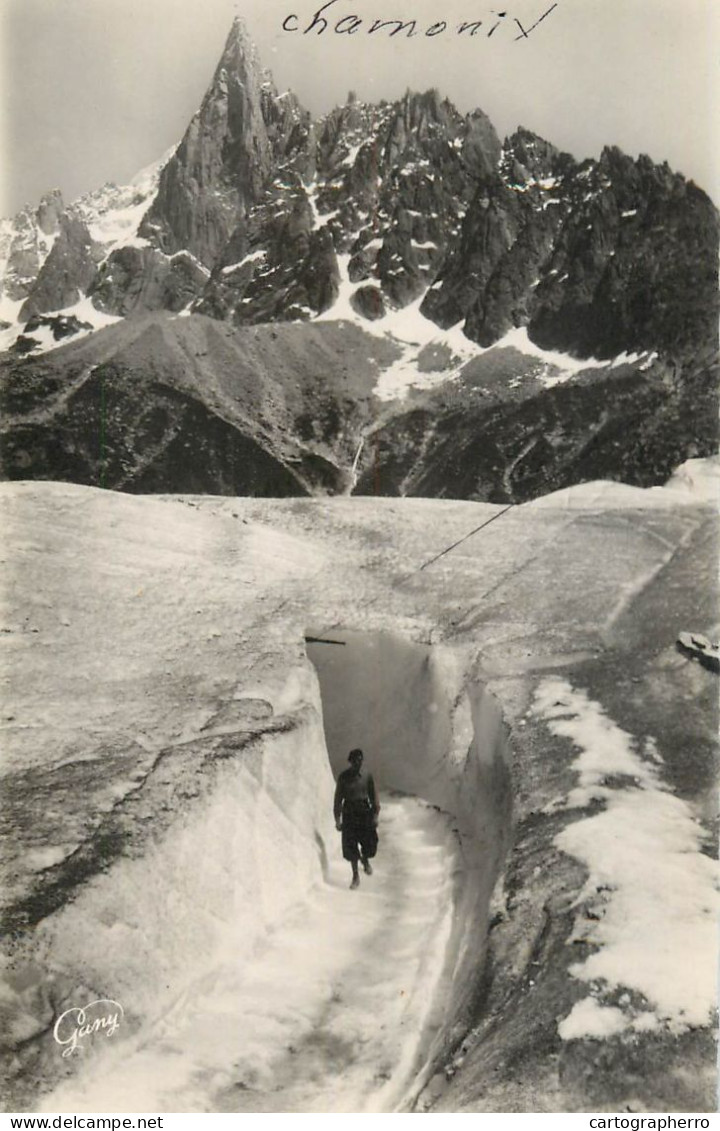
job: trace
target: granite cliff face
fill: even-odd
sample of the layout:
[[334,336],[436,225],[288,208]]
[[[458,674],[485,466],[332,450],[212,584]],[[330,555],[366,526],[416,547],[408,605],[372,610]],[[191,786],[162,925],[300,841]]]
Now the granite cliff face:
[[[424,294],[445,248],[459,230],[461,217],[472,196],[472,164],[490,163],[499,151],[499,142],[489,122],[481,114],[465,120],[433,90],[421,96],[409,93],[396,105],[366,106],[350,96],[347,105],[331,113],[308,133],[302,162],[296,153],[280,167],[266,197],[246,223],[239,225],[207,288],[199,309],[240,323],[292,317],[306,319],[332,308],[341,287],[349,293],[352,310],[370,322]],[[479,155],[472,159],[473,145],[479,146]]]
[[76,304],[92,284],[96,276],[98,264],[102,257],[102,249],[93,239],[87,225],[76,211],[69,209],[60,215],[58,229],[52,247],[39,272],[37,280],[21,308],[21,317],[26,318],[49,311],[63,310]]
[[[6,315],[21,322],[3,334],[29,375],[32,354],[56,345],[57,335],[37,335],[38,316],[63,317],[62,333],[156,312],[206,316],[239,329],[271,323],[351,322],[398,351],[427,392],[390,412],[375,405],[361,427],[319,359],[318,379],[326,382],[348,450],[331,454],[346,487],[358,444],[373,438],[372,469],[368,444],[357,461],[360,489],[460,494],[510,500],[598,474],[645,484],[668,471],[668,460],[706,454],[714,448],[718,303],[717,264],[720,227],[717,211],[703,191],[666,167],[607,148],[598,160],[579,162],[523,128],[502,142],[480,109],[464,116],[434,89],[371,106],[350,93],[346,103],[315,122],[290,92],[279,94],[239,19],[234,24],[207,93],[178,147],[127,187],[107,186],[66,208],[57,193],[47,195],[37,210],[27,209],[0,231]],[[554,391],[555,378],[532,385],[532,364],[515,352],[513,364],[481,366],[479,378],[463,365],[492,346],[516,346],[519,333],[533,357],[560,351],[576,366]],[[463,434],[464,473],[432,472],[449,429]],[[155,369],[142,359],[134,377],[151,399]],[[218,466],[206,489],[240,487]],[[433,357],[407,349],[432,339]],[[19,380],[16,360],[5,375],[9,389]],[[631,417],[643,443],[622,429]],[[194,391],[206,409],[209,385]],[[53,464],[42,458],[42,475],[53,475]],[[543,435],[528,422],[537,410]],[[299,414],[309,421],[314,405]],[[258,377],[272,385],[272,372]]]
[[0,296],[13,303],[23,300],[33,288],[43,265],[49,255],[58,232],[64,208],[62,197],[57,189],[43,196],[36,210],[28,205],[17,214],[13,220],[0,220],[0,263],[2,267],[0,286]]
[[209,269],[214,265],[236,226],[263,195],[274,168],[298,142],[305,115],[292,95],[279,100],[271,78],[262,68],[253,45],[239,20],[234,26],[221,59],[201,107],[192,120],[178,148],[161,173],[157,195],[141,225],[140,232],[168,255],[185,249]]
[[694,184],[641,156],[636,162],[616,149],[605,149],[599,161],[580,164],[522,129],[506,142],[499,170],[479,185],[457,246],[451,250],[421,310],[446,327],[462,319],[469,338],[487,346],[513,326],[526,324],[530,337],[542,347],[564,349],[582,357],[609,358],[628,350],[657,349],[675,356],[700,353],[714,347],[717,317],[717,213],[709,200]]

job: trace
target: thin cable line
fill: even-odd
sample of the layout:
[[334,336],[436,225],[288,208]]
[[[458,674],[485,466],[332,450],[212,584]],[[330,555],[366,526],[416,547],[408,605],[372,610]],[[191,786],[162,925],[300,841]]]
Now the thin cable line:
[[[395,584],[400,587],[420,572],[427,568],[487,527],[492,523],[514,508],[516,504],[511,504],[501,510],[457,541],[418,567],[401,577]],[[377,593],[367,599],[358,603],[353,609],[356,614],[379,601],[384,593]],[[319,634],[324,636],[329,632],[341,626],[341,620],[334,620],[332,623],[325,625]]]
[[[508,512],[513,508],[515,504],[511,504],[500,511],[463,537],[420,566],[414,573],[420,572],[427,568],[439,560],[444,556],[462,544]],[[413,577],[413,574],[408,575]]]

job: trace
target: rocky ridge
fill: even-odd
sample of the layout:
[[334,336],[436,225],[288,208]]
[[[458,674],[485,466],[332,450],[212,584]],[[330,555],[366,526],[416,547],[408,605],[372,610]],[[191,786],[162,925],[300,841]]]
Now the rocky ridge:
[[0,220],[0,260],[2,283],[0,293],[5,300],[2,311],[6,314],[14,313],[13,305],[21,303],[36,285],[43,266],[51,251],[60,229],[60,220],[66,210],[61,193],[56,189],[42,197],[36,210],[27,204],[13,219]]
[[[73,330],[62,316],[34,318],[0,373],[2,473],[6,479],[57,479],[138,493],[195,493],[272,496],[347,494],[442,497],[518,503],[582,480],[617,479],[644,486],[664,481],[685,458],[713,450],[715,439],[715,391],[701,367],[680,369],[652,355],[615,364],[579,366],[572,377],[546,360],[504,343],[462,361],[447,344],[426,346],[406,357],[397,341],[343,321],[233,327],[205,316],[156,313],[127,319],[35,358],[27,355],[26,341],[53,334],[52,344]],[[411,389],[406,397],[381,396],[384,384],[403,366],[419,370],[426,387]]]
[[[372,321],[422,298],[421,313],[442,328],[460,324],[469,340],[488,347],[514,326],[527,326],[530,337],[543,347],[567,350],[581,357],[609,358],[625,351],[657,349],[674,358],[712,353],[716,342],[718,215],[703,191],[669,168],[607,148],[599,159],[579,162],[523,128],[502,142],[481,110],[463,116],[435,90],[372,106],[350,94],[346,104],[314,122],[291,92],[279,93],[239,18],[234,24],[207,93],[178,147],[161,168],[126,190],[109,186],[64,210],[58,193],[45,197],[35,216],[27,209],[3,232],[7,255],[5,295],[23,300],[22,317],[66,309],[81,295],[91,295],[93,306],[115,317],[153,310],[193,310],[240,325],[283,320],[308,320],[331,311],[342,293],[359,318]],[[99,230],[98,215],[124,211],[125,229],[115,241]]]
[[125,249],[144,246],[148,243],[137,235],[138,226],[156,192],[160,171],[168,157],[167,153],[162,159],[138,173],[129,185],[120,187],[110,183],[66,206],[58,189],[45,195],[36,210],[27,205],[14,219],[0,221],[0,316],[23,324],[40,314],[64,311],[76,304],[92,289],[100,268],[110,254],[120,245]]

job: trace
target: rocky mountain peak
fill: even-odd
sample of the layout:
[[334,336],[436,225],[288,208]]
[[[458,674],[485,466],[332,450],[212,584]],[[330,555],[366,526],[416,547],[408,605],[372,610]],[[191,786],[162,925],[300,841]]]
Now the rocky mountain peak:
[[60,215],[56,234],[38,276],[37,282],[22,307],[21,318],[29,318],[46,312],[65,309],[74,305],[90,289],[95,277],[98,264],[103,257],[102,249],[95,243],[80,212],[71,206]]
[[489,118],[482,110],[476,109],[467,116],[465,124],[466,133],[463,143],[463,159],[470,173],[479,180],[496,171],[501,157],[501,143],[496,131]]
[[56,188],[47,193],[42,197],[37,210],[37,222],[40,229],[45,235],[55,235],[59,230],[61,217],[65,209],[62,195],[60,190]]
[[260,65],[259,57],[256,46],[248,30],[245,19],[240,15],[236,15],[233,20],[223,50],[218,69],[229,62],[234,57],[240,57],[243,61],[254,60]]
[[248,31],[246,23],[242,17],[236,16],[232,25],[206,97],[212,97],[214,86],[223,87],[229,81],[235,81],[246,87],[260,87],[264,84],[272,88],[272,93],[277,94],[271,73],[264,68],[256,46]]
[[407,89],[400,105],[406,125],[422,127],[428,123],[441,123],[446,117],[448,108],[454,110],[449,102],[443,99],[436,88],[431,88],[423,92],[415,92]]
[[522,183],[532,179],[537,180],[552,176],[558,172],[561,165],[567,162],[569,156],[562,153],[553,145],[532,131],[520,127],[506,139],[503,146],[503,170],[506,181]]
[[69,294],[86,293],[98,309],[116,316],[161,309],[201,312],[239,325],[312,319],[334,310],[333,318],[376,320],[421,299],[421,313],[442,329],[460,325],[466,337],[486,348],[514,329],[523,328],[537,345],[600,358],[658,347],[675,354],[717,342],[717,214],[708,198],[683,177],[643,156],[637,160],[608,145],[599,158],[579,162],[524,126],[501,142],[490,120],[479,108],[464,115],[436,89],[407,92],[396,101],[364,102],[351,90],[344,104],[314,121],[291,92],[278,93],[241,18],[235,19],[201,105],[168,163],[123,190],[111,186],[78,202],[76,223],[61,224],[62,200],[56,192],[0,230],[0,260],[7,256],[6,295],[14,301],[28,299],[26,312],[56,311]]
[[63,213],[63,202],[59,190],[54,190],[44,195],[37,209],[26,204],[10,222],[4,222],[0,237],[0,259],[4,261],[4,276],[0,284],[0,290],[12,303],[24,300],[31,291],[53,246],[60,227],[60,219]]
[[178,149],[161,174],[157,196],[144,221],[140,233],[168,255],[186,249],[206,268],[212,267],[237,224],[260,197],[272,171],[276,149],[280,150],[302,113],[293,97],[282,107],[271,77],[265,72],[242,18],[235,19],[210,86]]

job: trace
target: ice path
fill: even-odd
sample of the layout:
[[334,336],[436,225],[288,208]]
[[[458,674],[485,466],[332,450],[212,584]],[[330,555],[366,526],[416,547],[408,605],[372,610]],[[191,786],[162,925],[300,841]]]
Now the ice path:
[[450,818],[413,797],[383,797],[380,828],[381,845],[372,877],[361,876],[360,890],[349,891],[350,866],[340,858],[339,836],[333,846],[327,881],[313,891],[310,900],[279,925],[254,959],[238,968],[230,959],[188,990],[156,1027],[129,1046],[130,1041],[86,1081],[81,1075],[48,1098],[46,1110],[129,1111],[335,1112],[392,1111],[402,1098],[414,1074],[428,1031],[433,1029],[434,992],[445,966],[451,929],[454,879],[460,864]]

